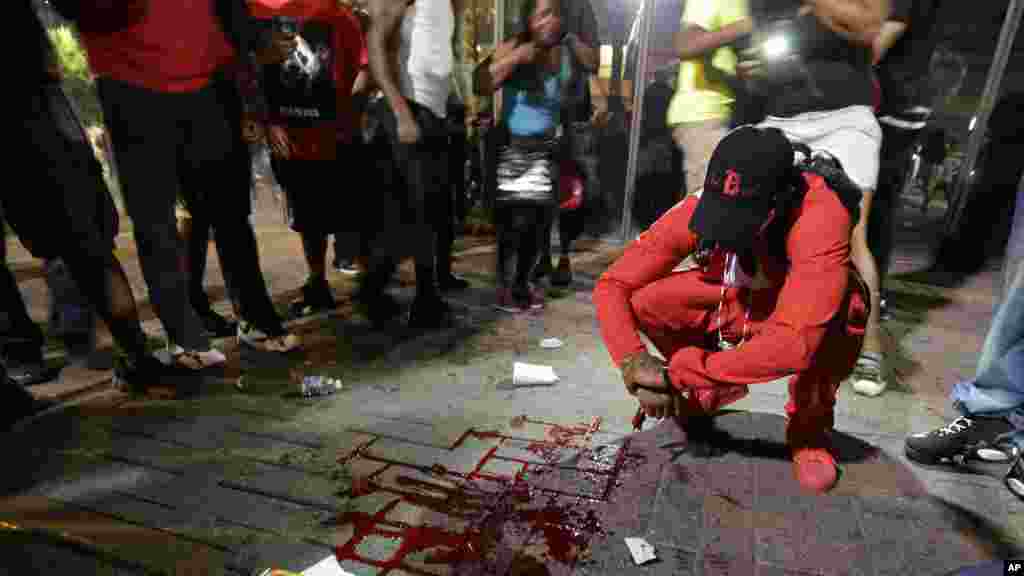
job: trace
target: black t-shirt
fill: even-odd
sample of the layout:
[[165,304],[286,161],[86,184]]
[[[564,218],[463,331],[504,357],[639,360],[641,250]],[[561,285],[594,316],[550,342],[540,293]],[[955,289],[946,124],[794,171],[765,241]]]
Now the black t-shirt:
[[897,113],[917,105],[926,105],[927,76],[931,57],[937,41],[935,30],[940,0],[892,0],[892,14],[887,20],[905,24],[907,28],[904,33],[888,51],[876,69],[882,89],[882,113]]
[[780,21],[791,19],[791,24],[780,31],[787,35],[789,44],[801,56],[802,64],[797,67],[789,67],[792,74],[778,75],[768,74],[767,78],[756,83],[754,90],[763,104],[765,114],[780,117],[788,117],[807,112],[835,110],[856,105],[872,106],[874,100],[870,68],[870,51],[867,47],[856,45],[828,29],[812,14],[796,17],[801,4],[798,0],[752,0],[751,9],[756,28],[763,30]]

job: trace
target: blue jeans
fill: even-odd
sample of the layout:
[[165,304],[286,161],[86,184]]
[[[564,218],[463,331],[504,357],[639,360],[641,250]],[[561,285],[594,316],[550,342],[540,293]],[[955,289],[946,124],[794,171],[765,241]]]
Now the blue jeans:
[[952,392],[952,399],[955,407],[966,416],[974,414],[992,416],[1006,416],[1014,426],[1015,430],[1004,437],[1024,450],[1024,266],[1016,266],[1006,296],[994,316],[983,346],[976,376],[972,379],[956,384]]

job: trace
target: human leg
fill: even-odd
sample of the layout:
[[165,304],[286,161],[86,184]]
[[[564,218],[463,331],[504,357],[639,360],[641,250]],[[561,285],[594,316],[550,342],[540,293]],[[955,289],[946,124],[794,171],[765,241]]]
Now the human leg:
[[1024,269],[1018,270],[1007,298],[996,313],[986,336],[975,377],[954,385],[951,395],[954,407],[963,415],[951,423],[935,430],[910,436],[906,442],[906,452],[909,458],[920,463],[933,465],[953,461],[960,457],[973,455],[985,459],[1004,459],[1008,457],[998,446],[1005,443],[1020,450],[1024,447]]
[[272,342],[293,350],[299,342],[285,330],[270,298],[259,262],[258,247],[249,217],[251,210],[250,184],[251,180],[251,159],[242,136],[240,106],[236,89],[224,79],[218,79],[213,85],[195,94],[191,104],[187,131],[193,144],[186,152],[186,163],[182,186],[201,192],[194,211],[203,213],[209,218],[225,279],[237,292],[241,317],[268,336]]
[[[188,349],[202,354],[211,350],[209,340],[195,311],[189,301],[185,276],[179,272],[180,248],[173,213],[178,181],[177,148],[187,144],[174,121],[185,112],[187,95],[159,94],[106,79],[100,79],[97,85],[118,163],[118,171],[127,211],[134,224],[133,228],[140,261],[154,308],[172,341]],[[212,354],[199,364],[223,362]],[[153,117],[153,109],[162,109],[163,114]]]
[[719,141],[724,137],[728,130],[726,122],[721,120],[710,120],[702,122],[690,123],[678,125],[674,128],[673,137],[678,147],[683,151],[684,159],[686,190],[678,199],[684,198],[686,194],[693,194],[703,188],[708,163]]
[[877,265],[879,281],[879,291],[884,292],[885,278],[890,267],[895,217],[899,208],[899,200],[904,176],[906,172],[909,151],[917,136],[918,131],[905,130],[882,124],[881,128],[883,133],[880,154],[880,168],[877,187],[874,194],[872,209],[868,215],[867,235],[868,251],[874,256]]
[[854,369],[861,347],[866,319],[862,318],[869,301],[866,286],[861,284],[859,279],[851,275],[851,286],[838,314],[831,322],[821,345],[814,355],[809,370],[789,378],[789,400],[785,407],[787,417],[786,438],[792,454],[796,479],[806,489],[817,492],[825,492],[835,484],[837,477],[836,465],[831,449],[831,434],[834,424],[834,406],[839,385]]
[[884,374],[884,355],[881,342],[879,273],[875,260],[868,247],[867,238],[867,222],[872,211],[873,190],[864,190],[861,204],[860,217],[852,232],[851,241],[851,260],[860,275],[868,286],[871,306],[863,346],[853,385],[855,391],[868,396],[876,396],[884,392],[886,385]]

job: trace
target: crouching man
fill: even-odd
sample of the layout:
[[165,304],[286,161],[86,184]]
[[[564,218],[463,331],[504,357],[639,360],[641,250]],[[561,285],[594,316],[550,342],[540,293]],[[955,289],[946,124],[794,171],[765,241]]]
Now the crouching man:
[[[796,166],[794,148],[779,129],[744,126],[726,135],[710,159],[703,195],[683,200],[636,240],[600,279],[593,293],[602,336],[615,364],[621,368],[627,391],[638,399],[645,415],[658,418],[674,416],[691,436],[723,406],[746,396],[749,385],[789,377],[786,438],[792,452],[795,478],[806,489],[823,493],[833,486],[838,475],[830,444],[837,387],[852,370],[861,347],[867,311],[867,293],[850,263],[850,238],[860,194],[832,158],[810,153]],[[685,270],[679,263],[692,254],[699,266]]]

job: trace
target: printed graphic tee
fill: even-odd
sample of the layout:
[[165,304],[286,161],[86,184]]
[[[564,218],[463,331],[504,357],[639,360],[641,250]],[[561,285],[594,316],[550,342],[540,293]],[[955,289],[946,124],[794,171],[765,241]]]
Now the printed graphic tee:
[[292,159],[305,160],[332,160],[337,158],[337,143],[350,143],[355,136],[359,125],[351,97],[352,87],[359,72],[367,63],[364,37],[358,17],[348,8],[333,0],[250,0],[251,12],[262,32],[269,35],[275,25],[275,20],[282,17],[294,25],[298,42],[296,47],[286,60],[280,63],[263,66],[261,77],[268,120],[271,124],[284,126],[294,148]]

